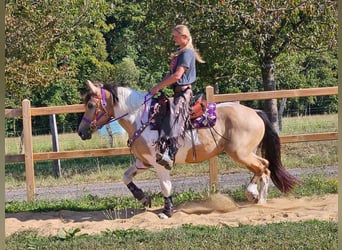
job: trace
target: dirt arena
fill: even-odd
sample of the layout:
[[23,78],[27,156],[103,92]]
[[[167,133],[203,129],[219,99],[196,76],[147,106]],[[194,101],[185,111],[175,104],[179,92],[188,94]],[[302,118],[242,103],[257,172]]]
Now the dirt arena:
[[16,232],[32,229],[37,231],[41,235],[55,235],[61,230],[66,230],[80,228],[82,234],[96,234],[106,230],[127,229],[144,229],[154,231],[178,227],[184,224],[201,225],[220,225],[237,226],[241,224],[247,224],[256,225],[289,221],[294,222],[314,219],[337,222],[338,216],[338,194],[332,194],[321,196],[305,197],[300,199],[290,198],[284,198],[270,199],[266,204],[260,205],[242,203],[236,204],[228,197],[222,194],[213,194],[208,200],[196,202],[187,202],[176,207],[176,211],[173,217],[165,220],[159,219],[158,214],[161,208],[153,208],[146,210],[131,210],[117,211],[115,210],[83,212],[68,211],[64,210],[55,212],[33,212],[7,213],[5,217],[6,237]]

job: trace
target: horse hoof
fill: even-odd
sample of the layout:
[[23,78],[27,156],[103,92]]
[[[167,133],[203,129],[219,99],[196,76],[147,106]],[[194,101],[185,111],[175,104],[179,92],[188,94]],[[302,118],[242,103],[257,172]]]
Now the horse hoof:
[[246,192],[247,200],[250,202],[254,203],[258,203],[259,201],[259,196],[258,194],[254,194],[252,193]]
[[170,208],[166,209],[164,208],[161,213],[158,214],[159,218],[162,219],[166,219],[172,217],[173,213],[173,208]]
[[167,219],[171,217],[170,215],[170,217],[164,213],[162,212],[163,213],[159,213],[158,216],[160,219]]
[[245,192],[247,198],[249,202],[256,203],[259,201],[260,197],[260,195],[257,188],[257,185],[253,183],[250,183],[247,188]]
[[139,201],[146,207],[151,208],[151,197],[147,195],[142,199]]
[[257,203],[260,204],[265,204],[266,203],[266,199],[259,199]]

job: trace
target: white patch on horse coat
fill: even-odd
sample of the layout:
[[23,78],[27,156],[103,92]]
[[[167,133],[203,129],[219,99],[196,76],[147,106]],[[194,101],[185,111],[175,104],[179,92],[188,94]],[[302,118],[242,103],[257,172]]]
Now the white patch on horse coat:
[[163,213],[159,213],[158,216],[160,219],[168,219],[169,217]]
[[257,184],[253,183],[249,183],[248,187],[247,185],[246,193],[247,199],[250,201],[256,201],[254,200],[259,199],[259,193],[257,188]]

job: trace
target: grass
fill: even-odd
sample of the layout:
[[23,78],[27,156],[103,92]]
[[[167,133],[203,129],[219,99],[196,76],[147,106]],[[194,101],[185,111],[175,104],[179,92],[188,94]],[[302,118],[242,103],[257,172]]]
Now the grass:
[[[35,162],[35,181],[37,187],[46,187],[68,185],[72,185],[81,183],[112,182],[121,182],[123,174],[133,161],[132,156],[129,155],[125,156],[113,156],[92,158],[70,159],[61,160],[62,172],[62,178],[56,179],[53,172],[53,161],[39,161]],[[282,159],[283,163],[286,168],[312,168],[337,165],[337,141],[319,141],[317,142],[291,143],[282,145]],[[296,117],[283,118],[283,126],[282,135],[333,131],[337,131],[337,114],[327,115]],[[60,151],[76,150],[102,148],[109,148],[108,138],[94,133],[93,140],[82,141],[75,132],[72,134],[63,134],[59,135],[59,143]],[[8,163],[5,167],[5,181],[6,189],[24,188],[26,184],[25,181],[25,167],[24,163]],[[198,176],[208,175],[208,161],[191,165],[183,164],[178,164],[171,173],[173,177]],[[243,171],[247,171],[224,154],[218,156],[218,168],[220,174],[226,174]],[[51,135],[34,136],[33,140],[34,152],[47,152],[52,151]],[[20,138],[15,138],[6,138],[5,150],[6,154],[20,154]],[[114,135],[114,145],[118,147],[126,147],[127,135]],[[157,178],[156,173],[152,170],[136,176],[136,180],[145,180]]]
[[6,250],[17,249],[71,249],[75,250],[82,249],[102,250],[111,249],[157,249],[174,249],[242,249],[246,250],[251,249],[332,249],[338,249],[337,228],[337,223],[312,220],[313,221],[299,222],[295,223],[289,222],[258,226],[242,225],[237,227],[219,226],[210,227],[206,226],[195,226],[187,224],[175,229],[169,229],[158,232],[151,232],[144,230],[120,230],[112,231],[108,230],[98,235],[83,235],[77,230],[62,231],[59,236],[43,237],[38,235],[33,231],[20,232],[10,237],[6,237]]
[[[263,225],[241,225],[237,227],[223,226],[194,226],[190,224],[184,224],[180,227],[156,232],[152,232],[145,230],[106,230],[94,235],[89,235],[82,233],[82,229],[77,228],[67,230],[61,229],[57,236],[41,236],[34,230],[24,231],[13,234],[5,239],[6,249],[71,249],[75,250],[82,249],[156,249],[156,245],[160,249],[338,249],[337,223],[314,220],[300,222],[286,222]],[[103,210],[108,219],[116,219],[122,211],[132,211],[142,209],[141,204],[130,197],[100,197],[88,195],[77,200],[55,200],[45,201],[39,200],[29,203],[21,201],[10,202],[6,203],[6,213],[24,211],[45,211],[68,210],[85,211]],[[338,178],[324,178],[319,175],[309,175],[303,181],[302,185],[296,187],[289,195],[293,197],[300,197],[314,195],[320,195],[328,193],[337,193]],[[174,194],[175,205],[188,201],[208,198],[208,192],[187,192]],[[245,186],[227,194],[236,201],[245,201],[244,194]],[[153,194],[153,206],[159,206],[163,204],[163,198],[161,193]],[[269,188],[269,198],[284,196],[273,187]]]
[[[62,177],[58,179],[54,177],[52,161],[43,161],[35,162],[35,181],[37,187],[46,187],[92,183],[121,182],[124,173],[133,161],[132,156],[115,156],[75,159],[69,159],[61,160],[62,172]],[[282,145],[282,159],[283,163],[286,168],[313,168],[331,166],[335,166],[338,164],[337,151],[337,141],[325,141],[321,142],[294,143]],[[25,167],[23,163],[14,163],[5,165],[5,181],[6,189],[24,188],[26,184],[25,181]],[[209,172],[208,161],[194,164],[177,164],[171,173],[172,177],[201,176],[207,176]],[[218,164],[219,174],[226,174],[238,172],[250,172],[245,168],[240,166],[224,154],[218,156]],[[158,178],[154,170],[152,169],[135,177],[136,180],[146,180]]]
[[[21,201],[14,201],[6,202],[5,207],[5,213],[12,213],[26,211],[33,211],[37,212],[46,211],[70,210],[79,211],[89,211],[115,209],[115,210],[143,208],[140,202],[136,201],[132,196],[124,197],[120,196],[100,197],[92,195],[87,195],[74,200],[35,200],[31,202]],[[288,196],[299,197],[317,195],[321,195],[329,193],[337,193],[338,185],[337,177],[325,177],[320,174],[312,174],[302,179],[302,183],[294,188]],[[186,201],[200,200],[207,198],[209,194],[208,189],[201,192],[188,191],[180,193],[173,193],[173,199],[176,206]],[[221,192],[225,193],[235,201],[240,202],[247,201],[245,194],[246,186],[241,186],[240,188],[233,190],[224,190]],[[149,193],[152,198],[152,206],[156,207],[164,205],[164,199],[161,193]],[[275,198],[285,196],[279,190],[270,185],[268,198]]]
[[[180,227],[156,232],[152,232],[145,230],[106,230],[95,235],[83,234],[81,228],[76,228],[67,230],[61,229],[58,235],[46,237],[38,235],[36,231],[32,230],[19,232],[7,237],[5,241],[7,250],[16,249],[70,249],[74,250],[83,249],[156,249],[156,245],[160,249],[284,249],[338,249],[337,223],[314,220],[300,222],[286,222],[255,226],[249,225],[241,225],[237,227],[223,226],[194,226],[190,224],[184,224]],[[75,200],[39,200],[31,202],[19,201],[7,202],[5,206],[6,213],[25,211],[45,211],[68,210],[85,211],[103,210],[107,219],[116,219],[121,213],[142,209],[142,205],[131,197],[100,197],[89,195]],[[298,186],[288,195],[294,197],[299,197],[332,193],[337,193],[338,185],[337,177],[325,177],[321,175],[313,174],[304,178],[302,184]],[[174,201],[176,206],[186,201],[198,200],[207,198],[209,194],[207,191],[199,192],[174,193]],[[226,190],[227,194],[235,201],[246,201],[244,192],[246,188],[243,186],[233,191]],[[161,206],[164,201],[161,193],[150,194],[153,198],[153,206]],[[284,196],[274,187],[269,187],[269,198],[274,198]]]
[[[328,115],[302,116],[298,117],[287,117],[283,118],[281,135],[289,135],[305,133],[326,132],[337,132],[338,124],[338,119],[337,114],[330,114]],[[87,149],[106,148],[110,147],[108,137],[95,133],[91,140],[83,141],[80,139],[76,132],[75,133],[59,134],[59,147],[60,151],[77,150]],[[47,152],[52,151],[52,142],[51,135],[33,136],[33,152]],[[9,137],[5,139],[5,154],[21,154],[21,137]],[[114,134],[113,144],[117,147],[126,147],[127,135]]]
[[[84,141],[80,139],[76,132],[72,133],[60,134],[58,135],[59,145],[59,151],[81,150],[86,149],[109,148],[110,147],[109,140],[107,137],[97,133],[94,134],[91,140]],[[38,136],[33,136],[32,140],[33,148],[33,152],[52,152],[52,139],[51,135],[40,135]],[[5,139],[5,154],[21,154],[21,137],[9,137]],[[113,144],[117,147],[125,147],[127,140],[127,134],[119,135],[121,134],[114,134]]]
[[283,118],[282,124],[283,128],[281,134],[282,135],[289,135],[305,133],[328,132],[337,132],[338,126],[338,121],[337,114],[331,114],[327,115],[323,115],[303,116],[289,117]]

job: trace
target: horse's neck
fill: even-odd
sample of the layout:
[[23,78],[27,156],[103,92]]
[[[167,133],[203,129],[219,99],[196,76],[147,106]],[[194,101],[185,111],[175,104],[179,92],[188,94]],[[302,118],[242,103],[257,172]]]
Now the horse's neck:
[[133,90],[129,88],[122,87],[118,87],[118,97],[119,99],[118,104],[118,108],[117,112],[119,112],[123,114],[125,113],[129,113],[129,114],[137,112],[142,106],[144,102],[144,94],[140,92]]
[[144,110],[148,111],[150,105],[144,106],[145,101],[146,103],[145,97],[146,95],[140,92],[128,88],[122,87],[118,87],[118,96],[119,100],[116,108],[115,109],[115,117],[124,116],[123,118],[119,120],[120,125],[130,134],[134,133],[139,123],[137,122],[145,118],[146,114],[143,114]]

